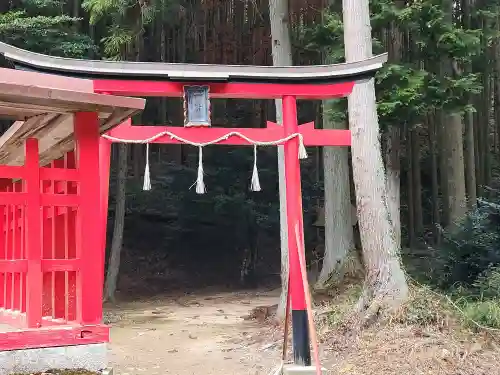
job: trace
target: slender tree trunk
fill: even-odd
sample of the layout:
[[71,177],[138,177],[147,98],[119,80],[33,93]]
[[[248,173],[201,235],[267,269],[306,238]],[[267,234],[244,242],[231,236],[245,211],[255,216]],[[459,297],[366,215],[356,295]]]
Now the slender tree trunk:
[[[324,196],[325,249],[321,272],[314,288],[319,289],[325,288],[329,282],[340,283],[344,275],[344,264],[349,252],[355,249],[354,240],[351,196],[349,166],[349,160],[348,149],[343,147],[323,147]],[[347,129],[349,124],[332,121],[327,113],[334,101],[323,101],[323,129]],[[332,63],[330,56],[326,55],[322,58],[325,64]],[[335,5],[335,0],[328,0],[329,8]]]
[[[325,208],[324,214],[325,218],[325,252],[321,272],[315,287],[319,289],[326,287],[326,284],[331,281],[340,282],[343,276],[343,265],[349,252],[354,249],[353,226],[352,209],[349,176],[349,166],[348,149],[344,147],[325,147],[323,151],[324,176]],[[323,126],[325,129],[334,128],[341,129],[346,127],[341,124],[336,124],[332,121],[328,119],[328,115],[324,111],[323,118]],[[324,101],[324,107],[328,105],[328,101]]]
[[400,206],[400,155],[401,140],[400,139],[400,129],[396,126],[390,126],[386,144],[387,148],[386,153],[386,164],[387,168],[386,175],[386,180],[388,199],[388,207],[394,232],[394,238],[398,249],[401,249],[401,229]]
[[[348,99],[349,118],[352,135],[352,146],[353,174],[356,193],[356,199],[366,276],[363,294],[358,304],[358,312],[366,312],[366,319],[372,318],[381,310],[391,310],[400,306],[407,298],[408,288],[405,276],[400,263],[399,251],[395,239],[387,202],[387,191],[381,151],[376,103],[374,78],[364,83],[357,83]],[[369,0],[343,0],[344,37],[346,58],[347,62],[363,60],[372,57],[372,45],[369,6]]]
[[476,207],[477,201],[477,192],[475,166],[474,129],[473,113],[465,113],[465,168],[466,174],[465,178],[467,195],[468,199],[467,201],[469,209]]
[[439,226],[440,224],[439,191],[438,166],[438,161],[436,149],[437,147],[436,124],[435,126],[434,116],[428,116],[429,140],[429,151],[431,159],[431,170],[432,192],[433,233],[434,243],[439,244],[441,240],[441,234]]
[[[495,63],[495,95],[494,106],[495,124],[497,136],[495,151],[498,152],[500,151],[500,145],[499,147],[500,139],[500,37],[497,37],[495,41],[495,57],[494,55]],[[496,21],[496,27],[498,35],[500,35],[500,15]],[[497,153],[497,162],[499,156]]]
[[[484,61],[482,78],[483,80],[483,89],[481,103],[482,121],[480,125],[482,129],[481,147],[483,151],[481,154],[481,164],[483,179],[483,186],[488,187],[491,185],[491,147],[490,126],[492,95],[491,74],[494,69],[492,66],[492,52],[489,39],[487,35],[491,26],[486,18],[483,15],[483,37]],[[485,195],[490,194],[489,188],[485,193]]]
[[[271,29],[273,65],[280,66],[292,65],[292,54],[288,15],[288,0],[269,0],[269,13]],[[278,146],[279,198],[280,196],[280,229],[281,251],[281,269],[282,291],[279,305],[277,313],[278,318],[284,318],[286,303],[286,297],[288,289],[288,276],[289,272],[288,259],[288,240],[287,225],[285,180],[284,159],[284,150],[283,146]],[[276,100],[276,122],[282,125],[282,100]]]
[[411,147],[413,142],[413,132],[411,126],[407,125],[405,130],[406,136],[406,143],[409,149],[407,153],[407,189],[408,211],[408,238],[410,249],[415,248],[417,243],[416,239],[415,210],[416,200],[415,202],[414,177],[412,167],[413,163],[413,159],[414,155],[411,151]]
[[447,117],[446,123],[448,128],[446,141],[447,147],[444,151],[447,153],[448,191],[448,200],[450,216],[450,225],[453,225],[463,219],[467,211],[466,197],[464,163],[463,140],[463,122],[460,114],[452,114]]
[[114,225],[112,241],[110,258],[107,270],[104,293],[104,301],[114,301],[120,265],[121,251],[122,251],[125,216],[125,211],[126,185],[128,166],[128,144],[118,144],[118,166],[116,200],[116,204],[114,220]]
[[[388,199],[388,206],[394,233],[397,248],[401,250],[401,226],[400,203],[401,188],[400,184],[401,164],[401,132],[399,126],[391,125],[387,132],[385,160],[386,162],[386,180]],[[389,39],[387,44],[390,62],[397,63],[401,61],[403,37],[401,30],[397,27],[395,23],[391,23],[389,31]],[[399,8],[404,7],[404,2],[400,0],[396,0],[395,5]]]
[[423,211],[422,202],[422,188],[421,177],[420,158],[421,160],[420,151],[420,143],[419,124],[411,129],[412,134],[410,148],[411,146],[412,159],[411,169],[413,184],[414,214],[415,232],[417,235],[417,239],[422,236],[424,229]]
[[[462,220],[467,211],[465,180],[464,148],[463,139],[463,123],[461,114],[452,112],[446,114],[445,118],[442,125],[443,137],[443,150],[445,154],[445,167],[447,175],[447,191],[448,195],[446,200],[449,210],[449,220],[448,225],[454,226],[458,221]],[[444,0],[445,22],[452,24],[453,20],[454,1],[450,0]],[[453,61],[450,59],[444,59],[442,63],[443,67],[442,71],[444,75],[450,76],[454,74],[453,69]]]
[[[477,188],[476,175],[475,152],[474,118],[473,113],[469,112],[465,114],[464,124],[465,126],[465,178],[468,208],[472,209],[475,208],[477,203]],[[471,15],[471,7],[472,5],[470,0],[463,0],[463,12],[464,26],[467,30],[472,28]],[[468,73],[472,72],[472,64],[467,64],[466,69]],[[472,97],[469,95],[468,104],[473,105]]]
[[[464,152],[463,133],[464,125],[462,121],[462,117],[460,113],[451,112],[446,114],[442,126],[442,137],[445,166],[447,177],[447,202],[449,213],[449,217],[448,226],[453,226],[464,217],[467,211],[467,204],[465,188],[465,173]],[[453,20],[454,2],[451,0],[444,0],[445,22],[452,24]],[[452,59],[444,59],[442,73],[449,76],[454,75],[453,63]]]
[[437,152],[439,156],[439,185],[441,189],[441,200],[442,204],[441,227],[447,227],[450,223],[450,210],[448,185],[447,148],[447,122],[443,110],[439,109],[436,113],[434,120],[437,138]]

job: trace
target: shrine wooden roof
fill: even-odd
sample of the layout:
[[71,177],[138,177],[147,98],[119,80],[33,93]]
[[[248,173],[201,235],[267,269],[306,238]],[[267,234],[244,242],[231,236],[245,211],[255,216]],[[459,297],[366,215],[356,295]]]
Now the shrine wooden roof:
[[73,120],[75,112],[97,112],[99,116],[101,134],[118,125],[136,113],[144,109],[145,103],[144,99],[98,94],[93,93],[93,81],[31,72],[0,68],[0,118],[16,120],[13,124],[0,138],[0,164],[9,165],[22,165],[24,161],[24,149],[23,145],[26,138],[31,137],[37,138],[39,142],[41,164],[44,165],[62,156],[68,151],[74,148],[73,133]]
[[379,55],[362,61],[356,62],[327,65],[297,66],[258,66],[236,65],[194,64],[164,63],[158,62],[136,62],[89,60],[56,57],[35,53],[14,47],[0,42],[0,53],[4,59],[4,64],[8,63],[17,68],[72,76],[82,76],[86,78],[151,79],[159,79],[175,81],[228,82],[269,82],[286,83],[329,82],[343,80],[357,80],[374,75],[387,60],[387,54]]

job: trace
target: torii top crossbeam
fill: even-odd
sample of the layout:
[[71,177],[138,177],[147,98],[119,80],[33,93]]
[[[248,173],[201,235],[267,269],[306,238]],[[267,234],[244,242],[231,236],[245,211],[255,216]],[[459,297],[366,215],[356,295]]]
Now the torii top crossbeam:
[[329,65],[303,66],[254,66],[199,64],[185,64],[138,62],[97,61],[64,58],[48,56],[23,50],[0,42],[0,54],[18,69],[28,70],[77,77],[93,78],[94,82],[94,90],[100,92],[111,92],[115,94],[146,96],[183,96],[183,85],[190,83],[210,83],[210,96],[216,98],[246,98],[250,99],[281,98],[286,95],[292,95],[299,99],[324,99],[349,95],[354,82],[373,76],[387,60],[387,54],[379,55],[364,61]]
[[[96,61],[58,58],[33,53],[0,43],[0,53],[9,64],[19,69],[92,79],[94,92],[118,95],[143,96],[185,97],[185,117],[199,121],[186,121],[185,127],[145,126],[121,125],[104,135],[110,141],[140,143],[186,143],[200,147],[200,166],[198,172],[198,182],[204,178],[201,166],[201,150],[203,146],[214,143],[240,145],[284,145],[285,152],[286,202],[286,207],[290,278],[289,289],[291,297],[294,359],[296,364],[310,365],[309,334],[304,283],[305,278],[301,264],[304,257],[302,204],[299,156],[305,157],[304,145],[319,146],[350,146],[349,130],[315,130],[313,122],[299,128],[297,121],[296,99],[324,99],[344,97],[350,94],[356,82],[372,78],[387,60],[386,54],[358,62],[330,65],[281,67],[271,66],[243,66]],[[210,127],[209,98],[283,99],[283,126],[270,123],[265,129],[225,128]],[[199,91],[189,97],[187,88]],[[197,192],[204,192],[204,186],[197,186]],[[190,112],[197,115],[191,118]]]
[[[136,62],[97,61],[56,57],[39,54],[17,48],[0,42],[0,54],[6,62],[17,69],[34,71],[74,77],[82,77],[92,80],[94,92],[118,95],[143,96],[183,97],[186,85],[208,85],[211,98],[281,99],[288,95],[298,99],[323,99],[344,97],[350,94],[355,83],[373,77],[387,59],[387,53],[363,61],[339,64],[310,66],[257,66]],[[123,139],[150,139],[159,133],[168,133],[178,137],[166,136],[155,138],[154,143],[180,143],[179,139],[186,139],[186,130],[193,144],[204,144],[230,131],[238,133],[248,138],[263,143],[278,139],[286,139],[293,133],[300,133],[304,144],[314,146],[350,146],[350,132],[345,130],[315,130],[313,122],[291,131],[275,127],[271,122],[266,129],[234,129],[206,128],[188,129],[180,127],[151,126],[131,127],[117,127],[108,135]],[[252,144],[244,138],[230,137],[217,142],[221,144],[232,144],[239,145]]]

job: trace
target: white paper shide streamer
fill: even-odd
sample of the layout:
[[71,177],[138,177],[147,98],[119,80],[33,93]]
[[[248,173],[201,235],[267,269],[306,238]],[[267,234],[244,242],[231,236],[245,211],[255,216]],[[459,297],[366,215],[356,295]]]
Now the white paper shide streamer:
[[199,158],[198,163],[197,178],[195,182],[192,186],[196,186],[196,193],[201,194],[206,193],[206,187],[204,181],[204,174],[202,157],[203,155],[203,147],[215,144],[228,139],[233,136],[237,136],[254,146],[254,161],[250,189],[253,191],[261,191],[260,182],[257,165],[257,146],[274,146],[282,144],[295,138],[298,138],[299,145],[298,150],[298,159],[306,159],[308,156],[304,143],[302,134],[298,133],[294,133],[284,138],[273,141],[255,141],[236,131],[230,132],[216,139],[202,143],[194,142],[180,137],[169,131],[163,131],[147,139],[141,140],[132,140],[122,139],[106,135],[101,136],[113,142],[139,144],[146,144],[146,162],[144,176],[143,190],[151,190],[151,184],[149,160],[149,144],[162,137],[166,136],[186,144],[199,147]]
[[196,185],[196,193],[199,194],[204,194],[206,191],[206,189],[204,181],[204,174],[202,157],[203,155],[203,150],[201,145],[199,148],[199,155],[198,166],[197,179],[195,183]]
[[149,163],[149,143],[147,143],[146,146],[146,161],[144,174],[143,189],[144,191],[148,191],[151,190],[150,168]]
[[253,147],[254,159],[252,175],[251,180],[251,184],[250,188],[252,192],[253,191],[257,192],[261,191],[260,181],[258,172],[257,163],[257,145],[254,145]]

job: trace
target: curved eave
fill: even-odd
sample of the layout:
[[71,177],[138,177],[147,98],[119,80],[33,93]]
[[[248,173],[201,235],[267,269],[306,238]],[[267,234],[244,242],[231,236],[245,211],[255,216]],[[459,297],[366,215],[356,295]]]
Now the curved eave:
[[31,52],[8,45],[0,42],[0,54],[4,56],[6,60],[14,64],[17,68],[55,74],[78,77],[117,79],[158,79],[176,81],[225,82],[235,81],[252,83],[279,82],[294,82],[298,83],[315,82],[329,82],[343,80],[354,80],[372,76],[378,71],[387,60],[387,54],[378,55],[363,61],[329,65],[301,66],[259,66],[237,65],[189,64],[142,62],[126,62],[74,59],[55,57]]

